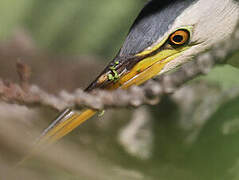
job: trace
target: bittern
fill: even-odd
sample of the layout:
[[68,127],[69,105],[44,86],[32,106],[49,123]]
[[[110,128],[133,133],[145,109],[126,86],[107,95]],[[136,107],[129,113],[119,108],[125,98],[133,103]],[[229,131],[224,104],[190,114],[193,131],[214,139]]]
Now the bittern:
[[[110,62],[99,76],[84,90],[87,92],[97,89],[113,90],[119,88],[126,89],[133,85],[139,85],[156,76],[167,72],[190,60],[192,57],[229,38],[234,31],[237,25],[239,17],[239,1],[235,0],[150,0],[144,7],[130,29],[126,39],[116,57]],[[67,108],[44,132],[40,139],[39,143],[52,143],[58,140],[70,132],[98,112],[92,109],[85,109],[80,113]]]

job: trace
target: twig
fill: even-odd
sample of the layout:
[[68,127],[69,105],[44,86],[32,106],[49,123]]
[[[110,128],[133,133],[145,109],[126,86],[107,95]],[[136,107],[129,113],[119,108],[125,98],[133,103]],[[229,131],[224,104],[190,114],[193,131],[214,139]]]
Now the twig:
[[20,86],[16,84],[0,80],[0,100],[10,103],[16,103],[31,106],[47,106],[60,111],[67,107],[78,108],[83,106],[95,109],[100,109],[116,107],[126,107],[130,106],[137,107],[146,104],[155,104],[159,102],[160,98],[164,95],[173,93],[186,82],[199,75],[206,74],[217,64],[221,64],[222,63],[239,48],[239,27],[230,39],[222,43],[208,51],[193,58],[193,60],[189,63],[184,65],[176,71],[172,73],[160,76],[159,78],[150,81],[139,87],[133,87],[128,90],[117,90],[112,92],[99,90],[95,91],[91,94],[87,93],[80,89],[77,90],[73,93],[68,93],[63,91],[58,95],[49,94],[35,85],[29,85],[28,82],[30,70],[21,64],[18,67],[18,71],[20,76],[21,84]]
[[20,60],[18,60],[16,66],[18,75],[20,79],[20,84],[21,88],[25,91],[28,91],[29,89],[29,82],[31,74],[31,68],[26,64],[25,64]]

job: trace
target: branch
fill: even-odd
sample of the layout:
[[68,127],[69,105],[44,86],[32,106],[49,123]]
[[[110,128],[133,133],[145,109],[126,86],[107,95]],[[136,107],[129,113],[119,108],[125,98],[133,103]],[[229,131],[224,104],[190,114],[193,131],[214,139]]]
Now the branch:
[[144,104],[148,104],[152,105],[157,104],[162,96],[173,93],[186,82],[198,76],[199,75],[206,74],[217,64],[221,64],[239,48],[239,27],[230,39],[228,40],[212,48],[212,49],[193,58],[191,62],[184,65],[176,71],[169,74],[162,75],[154,80],[149,81],[142,86],[138,87],[134,86],[128,90],[120,90],[120,89],[110,92],[109,91],[97,90],[90,94],[85,92],[81,89],[77,89],[74,93],[70,93],[63,91],[58,95],[49,94],[37,86],[27,84],[28,75],[30,70],[22,65],[18,65],[18,71],[21,81],[20,85],[4,81],[0,79],[0,100],[10,103],[15,103],[30,106],[46,106],[56,110],[60,111],[68,107],[76,108],[83,107],[88,107],[99,110],[105,108],[128,107],[138,107]]

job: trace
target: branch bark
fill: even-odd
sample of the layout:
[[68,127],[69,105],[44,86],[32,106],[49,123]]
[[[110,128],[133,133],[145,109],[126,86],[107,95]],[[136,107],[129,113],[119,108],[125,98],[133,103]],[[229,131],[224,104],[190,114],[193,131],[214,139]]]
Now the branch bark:
[[85,92],[81,89],[77,89],[74,93],[70,93],[63,91],[57,95],[55,95],[48,93],[37,86],[27,84],[28,74],[23,74],[31,72],[29,69],[21,64],[18,64],[18,72],[21,80],[20,85],[13,83],[4,81],[0,79],[0,100],[10,103],[15,103],[30,106],[46,106],[58,111],[60,111],[68,107],[76,108],[83,107],[87,107],[99,110],[107,108],[126,107],[138,107],[144,104],[148,104],[153,105],[159,102],[161,97],[174,92],[186,82],[202,74],[206,74],[217,64],[221,64],[237,50],[239,49],[239,29],[238,27],[230,39],[193,58],[191,62],[184,65],[176,71],[169,74],[162,75],[158,78],[149,81],[142,86],[138,87],[134,86],[128,90],[120,90],[120,89],[110,92],[108,91],[98,90],[90,94]]

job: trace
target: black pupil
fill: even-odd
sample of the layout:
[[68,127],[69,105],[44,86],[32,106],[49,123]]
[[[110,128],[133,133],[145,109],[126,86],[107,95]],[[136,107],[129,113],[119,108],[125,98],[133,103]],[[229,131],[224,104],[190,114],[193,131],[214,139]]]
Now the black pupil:
[[174,42],[175,42],[179,43],[183,41],[183,36],[179,35],[175,35],[173,38]]

